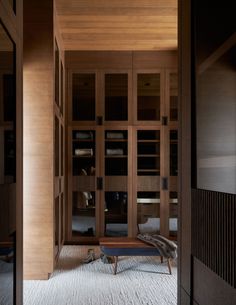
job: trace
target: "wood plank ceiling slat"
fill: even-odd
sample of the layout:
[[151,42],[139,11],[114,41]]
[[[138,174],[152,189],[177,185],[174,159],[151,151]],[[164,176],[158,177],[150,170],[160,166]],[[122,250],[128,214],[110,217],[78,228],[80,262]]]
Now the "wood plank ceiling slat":
[[177,0],[81,0],[56,0],[56,6],[57,18],[65,49],[66,50],[125,50],[172,50],[177,49]]

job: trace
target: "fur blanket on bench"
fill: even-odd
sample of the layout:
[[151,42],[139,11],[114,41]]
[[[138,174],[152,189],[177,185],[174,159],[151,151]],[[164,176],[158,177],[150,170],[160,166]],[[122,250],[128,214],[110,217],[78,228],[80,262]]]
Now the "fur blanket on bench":
[[138,234],[137,237],[138,239],[154,246],[159,250],[161,256],[165,257],[166,258],[170,258],[174,259],[177,258],[177,247],[176,243],[160,235],[156,234],[144,233],[146,234]]

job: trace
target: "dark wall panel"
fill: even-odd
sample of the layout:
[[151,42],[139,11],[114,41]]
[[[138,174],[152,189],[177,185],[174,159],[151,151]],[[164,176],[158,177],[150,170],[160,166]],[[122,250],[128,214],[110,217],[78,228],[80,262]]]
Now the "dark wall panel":
[[[223,57],[218,50],[213,54],[217,60],[213,61],[209,60],[205,63],[201,73],[197,73],[196,108],[197,138],[197,188],[219,191],[226,193],[236,193],[236,119],[236,47],[229,48],[225,47]],[[236,44],[236,35],[235,37],[235,46]]]
[[221,278],[213,272],[197,259],[194,259],[194,274],[195,276],[193,285],[194,287],[194,300],[196,304],[203,305],[236,305],[236,290]]
[[235,262],[236,252],[236,222],[235,218],[236,208],[236,195],[202,190],[192,190],[192,240],[195,240],[192,244],[192,254],[231,286],[236,288],[236,266]]

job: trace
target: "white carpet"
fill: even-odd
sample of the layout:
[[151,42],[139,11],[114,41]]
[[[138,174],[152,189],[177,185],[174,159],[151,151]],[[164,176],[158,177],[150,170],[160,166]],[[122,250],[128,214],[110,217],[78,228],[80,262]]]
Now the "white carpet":
[[[173,265],[173,275],[169,275],[166,263],[160,264],[159,257],[123,257],[119,258],[118,269],[118,275],[113,275],[112,265],[108,264],[103,264],[100,259],[88,264],[82,264],[82,260],[86,255],[88,246],[65,246],[62,250],[61,256],[56,270],[48,281],[24,281],[24,305],[163,305],[177,305],[177,270],[175,262]],[[100,253],[98,247],[88,247],[95,248],[97,257]]]
[[0,305],[12,305],[13,303],[13,264],[11,263],[7,263],[1,260],[0,261]]

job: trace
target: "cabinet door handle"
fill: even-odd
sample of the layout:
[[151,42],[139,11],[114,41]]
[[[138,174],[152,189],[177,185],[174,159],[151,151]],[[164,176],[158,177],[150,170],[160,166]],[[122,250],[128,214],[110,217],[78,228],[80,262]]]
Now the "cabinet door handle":
[[162,177],[162,190],[168,190],[168,178],[166,177]]
[[168,117],[166,116],[162,116],[162,124],[163,126],[167,126],[168,124]]
[[97,177],[97,190],[103,190],[103,178],[101,177]]
[[103,125],[103,117],[101,116],[97,116],[97,117],[96,121],[97,125],[101,126],[99,125]]

